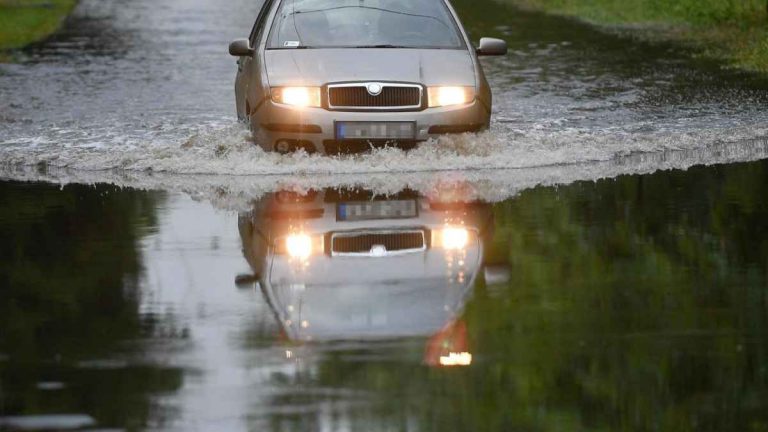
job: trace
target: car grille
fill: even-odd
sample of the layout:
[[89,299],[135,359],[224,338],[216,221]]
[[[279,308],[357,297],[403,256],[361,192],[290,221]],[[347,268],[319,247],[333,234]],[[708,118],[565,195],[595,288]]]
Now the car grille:
[[328,92],[329,98],[329,104],[331,108],[351,108],[355,109],[364,108],[389,109],[415,109],[421,107],[421,88],[417,86],[402,86],[384,85],[380,94],[375,96],[370,94],[367,89],[366,85],[362,84],[359,86],[351,86],[347,85],[339,86],[329,86]]
[[373,232],[363,233],[352,233],[334,234],[332,237],[332,247],[331,251],[333,255],[346,254],[369,254],[374,246],[382,246],[389,252],[419,251],[426,249],[425,236],[424,231],[404,231],[399,232],[389,232],[377,233]]

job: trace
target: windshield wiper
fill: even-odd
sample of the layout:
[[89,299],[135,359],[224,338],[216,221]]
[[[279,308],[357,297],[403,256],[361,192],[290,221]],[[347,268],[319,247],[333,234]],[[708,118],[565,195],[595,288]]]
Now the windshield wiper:
[[352,48],[410,48],[407,46],[398,45],[386,44],[379,44],[375,45],[363,45],[355,46]]

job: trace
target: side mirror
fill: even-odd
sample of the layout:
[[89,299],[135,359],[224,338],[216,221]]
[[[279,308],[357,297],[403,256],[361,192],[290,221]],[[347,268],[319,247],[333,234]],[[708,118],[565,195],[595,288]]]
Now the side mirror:
[[479,56],[497,56],[506,55],[508,51],[507,43],[503,40],[494,38],[481,38],[479,46],[476,51]]
[[240,274],[235,277],[235,284],[238,289],[249,289],[253,287],[257,283],[259,279],[258,275],[250,274]]
[[484,268],[484,273],[486,285],[492,285],[507,284],[511,279],[511,270],[509,266],[505,265],[491,265]]
[[249,56],[253,54],[254,50],[250,47],[250,43],[248,39],[239,39],[230,43],[229,47],[229,51],[230,55],[238,57]]

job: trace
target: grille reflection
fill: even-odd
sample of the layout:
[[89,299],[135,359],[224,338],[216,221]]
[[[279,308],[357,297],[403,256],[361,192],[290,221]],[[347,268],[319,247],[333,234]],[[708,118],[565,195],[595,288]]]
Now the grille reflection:
[[368,254],[374,246],[382,246],[389,252],[417,250],[421,250],[425,248],[425,236],[423,231],[410,231],[406,232],[376,233],[347,234],[334,235],[332,239],[332,254]]

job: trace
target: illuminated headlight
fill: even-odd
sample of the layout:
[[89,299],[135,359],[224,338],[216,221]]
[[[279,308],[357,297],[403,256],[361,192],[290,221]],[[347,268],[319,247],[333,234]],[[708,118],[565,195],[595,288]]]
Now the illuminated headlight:
[[322,254],[324,250],[324,239],[323,235],[312,235],[301,232],[297,232],[280,238],[276,244],[276,248],[275,252],[279,255],[287,255],[291,258],[305,260],[311,256],[317,254]]
[[321,92],[319,87],[281,87],[279,88],[273,88],[271,91],[272,100],[277,103],[301,107],[321,107]]
[[294,258],[306,259],[312,254],[312,241],[311,237],[305,234],[293,234],[286,237],[286,244],[285,244],[288,255]]
[[442,232],[442,246],[447,249],[462,249],[467,246],[469,239],[469,233],[467,229],[455,227],[444,228]]
[[475,100],[475,91],[474,87],[430,87],[428,90],[428,99],[430,108],[435,107],[466,104]]
[[467,366],[471,365],[472,361],[472,355],[467,352],[456,353],[452,352],[448,354],[450,355],[440,357],[439,362],[441,366]]
[[476,240],[477,236],[476,232],[468,229],[460,225],[447,225],[442,228],[433,230],[431,238],[432,240],[432,246],[436,248],[442,248],[448,250],[463,250]]

